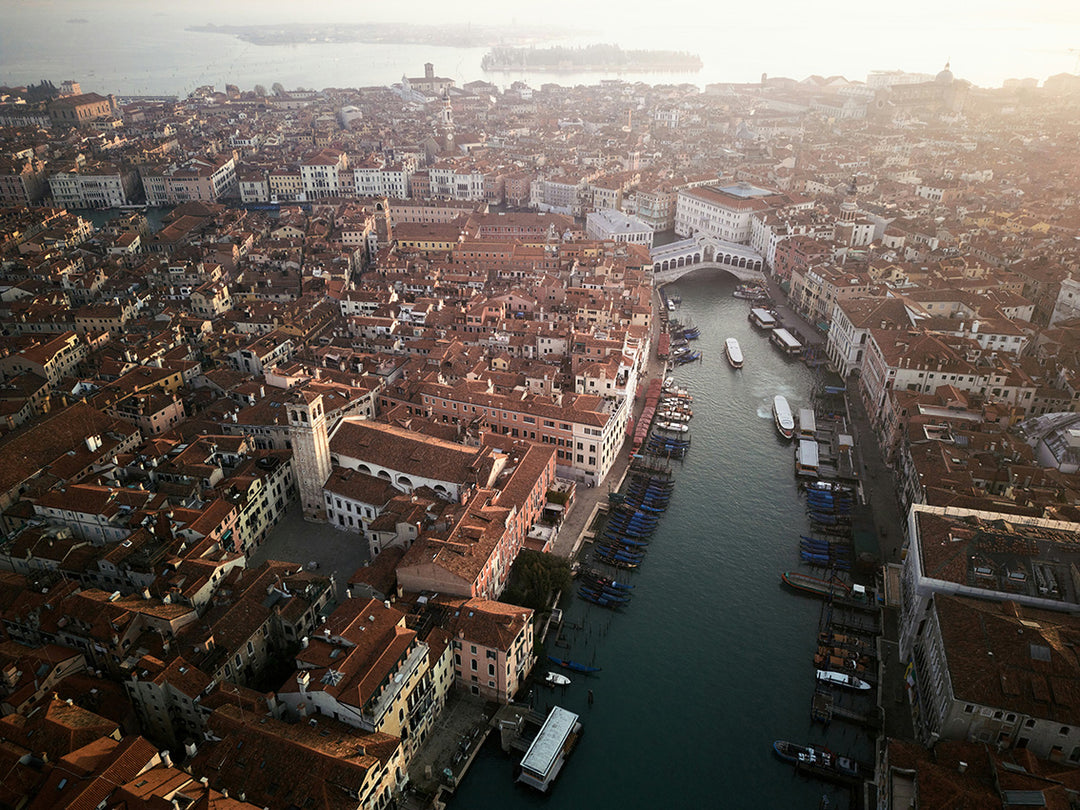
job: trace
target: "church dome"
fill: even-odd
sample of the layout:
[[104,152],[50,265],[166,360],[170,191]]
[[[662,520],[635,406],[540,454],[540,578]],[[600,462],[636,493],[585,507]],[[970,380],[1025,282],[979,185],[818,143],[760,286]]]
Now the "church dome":
[[947,62],[943,70],[937,74],[935,81],[939,83],[949,83],[954,80],[954,76],[950,69],[950,63]]

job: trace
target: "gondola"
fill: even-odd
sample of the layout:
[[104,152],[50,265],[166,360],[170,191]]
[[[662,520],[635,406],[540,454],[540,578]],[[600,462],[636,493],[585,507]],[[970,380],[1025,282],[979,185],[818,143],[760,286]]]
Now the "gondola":
[[622,590],[630,590],[636,587],[632,584],[620,582],[605,576],[600,572],[594,569],[584,569],[581,574],[582,580],[590,580]]
[[564,659],[560,659],[554,656],[549,655],[548,660],[566,669],[577,672],[588,674],[601,671],[601,667],[590,666],[579,663],[572,660]]
[[593,558],[596,562],[625,570],[633,570],[639,567],[640,563],[616,558],[594,550]]

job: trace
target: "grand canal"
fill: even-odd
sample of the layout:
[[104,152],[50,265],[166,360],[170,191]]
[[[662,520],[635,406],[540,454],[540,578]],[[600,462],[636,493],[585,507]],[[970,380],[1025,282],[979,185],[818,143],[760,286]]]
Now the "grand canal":
[[[581,714],[585,733],[548,799],[513,783],[515,760],[499,751],[494,734],[451,801],[452,810],[530,807],[550,802],[552,807],[694,807],[817,808],[827,793],[831,809],[849,806],[845,792],[796,775],[770,753],[773,739],[826,742],[837,751],[870,759],[871,743],[866,734],[839,722],[826,730],[810,721],[809,706],[814,686],[813,657],[820,604],[780,588],[779,573],[798,566],[798,537],[808,526],[793,472],[793,447],[779,438],[770,417],[772,396],[783,393],[795,409],[811,400],[815,372],[786,359],[747,323],[747,302],[731,297],[736,282],[726,275],[700,274],[677,283],[683,299],[678,318],[700,326],[703,361],[678,368],[673,376],[693,394],[692,446],[684,462],[673,462],[677,486],[642,567],[629,576],[635,587],[633,602],[617,614],[570,597],[564,599],[569,647],[549,647],[551,652],[604,668],[594,677],[575,676],[567,689],[534,689],[534,706],[541,711],[556,703]],[[738,337],[746,361],[738,372],[728,365],[723,354],[724,338]]]

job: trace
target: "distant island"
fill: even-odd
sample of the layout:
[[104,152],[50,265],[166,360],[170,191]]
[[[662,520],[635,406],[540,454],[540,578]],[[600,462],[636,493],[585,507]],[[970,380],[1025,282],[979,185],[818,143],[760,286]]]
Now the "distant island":
[[526,33],[520,28],[503,26],[462,24],[454,25],[422,25],[407,23],[304,23],[269,25],[217,25],[209,24],[189,26],[187,31],[230,35],[252,44],[264,46],[306,44],[343,44],[356,43],[379,44],[416,44],[452,47],[483,47],[502,42],[510,42],[523,45],[565,36],[568,32],[556,29],[545,29],[544,36],[540,37],[533,32]]
[[519,70],[576,72],[581,71],[651,72],[660,71],[699,71],[702,67],[702,60],[698,55],[680,51],[654,50],[623,50],[617,45],[596,44],[577,48],[559,46],[543,48],[497,47],[491,49],[482,60],[482,69],[486,71],[512,71]]

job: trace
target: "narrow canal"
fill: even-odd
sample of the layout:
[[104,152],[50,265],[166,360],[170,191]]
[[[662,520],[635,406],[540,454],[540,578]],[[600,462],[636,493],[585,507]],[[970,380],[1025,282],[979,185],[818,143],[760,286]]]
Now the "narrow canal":
[[[569,688],[535,688],[532,703],[542,713],[555,703],[582,715],[584,734],[548,799],[513,783],[516,759],[501,754],[494,734],[450,803],[452,810],[529,807],[549,802],[558,807],[700,807],[817,808],[827,793],[831,809],[849,806],[845,792],[798,775],[771,754],[773,739],[825,742],[838,752],[869,758],[872,746],[866,733],[835,721],[827,731],[810,721],[809,707],[815,683],[812,665],[820,602],[781,589],[779,573],[798,566],[798,539],[808,525],[793,471],[793,445],[779,438],[771,419],[772,396],[785,394],[794,409],[810,401],[815,375],[801,364],[784,359],[747,321],[748,303],[732,297],[735,281],[708,273],[680,280],[680,320],[700,326],[703,361],[678,368],[673,376],[693,394],[692,446],[684,462],[673,462],[676,489],[642,566],[627,577],[635,586],[633,601],[619,613],[592,606],[571,595],[565,598],[567,648],[548,644],[549,652],[604,668],[592,678],[572,673]],[[746,361],[741,371],[730,368],[723,353],[724,339],[737,337]],[[551,668],[544,660],[536,667],[541,675]]]

